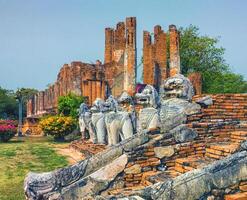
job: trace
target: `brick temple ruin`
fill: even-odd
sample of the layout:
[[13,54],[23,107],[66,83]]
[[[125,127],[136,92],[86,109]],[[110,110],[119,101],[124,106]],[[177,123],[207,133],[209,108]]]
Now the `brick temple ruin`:
[[[43,115],[57,112],[58,97],[72,93],[86,97],[89,106],[97,98],[105,99],[110,94],[116,97],[120,95],[123,91],[127,91],[130,95],[134,95],[136,88],[137,60],[136,27],[136,17],[128,17],[125,22],[121,22],[117,23],[116,28],[105,28],[105,42],[104,65],[98,59],[95,64],[90,64],[76,61],[69,64],[64,64],[58,74],[56,82],[43,91],[39,92],[30,99],[27,104],[27,118],[37,118]],[[158,90],[161,81],[180,72],[179,37],[179,33],[175,25],[169,25],[170,44],[167,48],[167,33],[158,25],[154,27],[154,40],[148,31],[143,31],[143,83],[154,85]],[[196,88],[197,94],[201,94],[201,76],[194,73],[191,77]],[[168,47],[170,54],[168,56]]]
[[[82,141],[72,143],[70,147],[84,155],[84,160],[72,166],[54,171],[49,175],[52,179],[45,180],[41,173],[42,182],[35,181],[34,185],[27,182],[32,187],[37,188],[41,187],[41,192],[43,192],[44,197],[34,196],[43,199],[119,199],[134,200],[157,199],[173,200],[188,199],[202,199],[209,200],[213,199],[226,200],[243,200],[247,199],[247,94],[220,94],[216,95],[210,95],[213,101],[212,105],[206,106],[204,105],[198,113],[188,115],[185,125],[198,133],[195,139],[184,141],[178,141],[174,136],[174,129],[169,130],[165,133],[154,130],[147,133],[137,134],[129,140],[123,141],[118,145],[110,147],[89,143]],[[195,103],[206,95],[197,95],[192,98]],[[58,185],[50,186],[54,182],[63,183],[63,186]],[[33,200],[31,194],[28,199]],[[49,188],[48,191],[42,189]]]
[[[143,84],[154,86],[159,93],[160,106],[151,108],[151,104],[146,107],[135,102],[137,118],[142,126],[151,121],[153,117],[151,110],[156,108],[161,124],[154,129],[143,129],[129,138],[124,139],[113,145],[100,144],[84,139],[72,142],[69,147],[82,154],[83,159],[74,165],[46,173],[29,173],[25,179],[24,188],[27,199],[124,199],[128,200],[159,199],[195,199],[212,200],[216,199],[235,200],[247,200],[247,94],[226,94],[208,95],[202,94],[202,78],[200,73],[195,72],[190,74],[187,78],[181,75],[181,69],[179,49],[179,33],[175,25],[170,25],[167,34],[160,25],[156,25],[152,34],[147,31],[143,31]],[[71,92],[86,97],[89,105],[98,97],[106,99],[110,93],[117,98],[124,90],[136,98],[136,71],[137,67],[136,54],[136,20],[133,16],[118,24],[115,29],[105,28],[105,60],[103,65],[99,60],[94,64],[88,64],[80,62],[73,62],[69,65],[65,64],[60,71],[56,82],[47,89],[32,97],[28,102],[28,118],[32,119],[48,113],[56,113],[58,97],[65,95]],[[197,95],[191,94],[191,98],[184,98],[183,92],[189,93],[192,87]],[[148,95],[152,95],[144,92],[142,97]],[[116,108],[113,114],[119,113]],[[139,117],[144,113],[145,118]],[[170,41],[167,43],[168,34]],[[142,112],[145,108],[148,112]]]

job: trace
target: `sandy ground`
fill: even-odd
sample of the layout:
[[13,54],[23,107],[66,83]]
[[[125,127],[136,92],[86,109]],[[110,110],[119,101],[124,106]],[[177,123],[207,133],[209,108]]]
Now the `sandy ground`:
[[67,144],[67,147],[60,147],[58,146],[54,149],[58,152],[57,153],[66,157],[70,165],[74,164],[84,159],[84,156],[80,153],[77,151],[76,151],[69,147],[69,144]]

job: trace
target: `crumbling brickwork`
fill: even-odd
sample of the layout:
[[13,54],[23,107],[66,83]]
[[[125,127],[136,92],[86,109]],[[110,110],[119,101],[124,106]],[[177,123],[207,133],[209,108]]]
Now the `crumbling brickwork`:
[[65,64],[63,66],[58,74],[57,81],[53,84],[43,91],[39,92],[31,98],[29,100],[27,104],[27,117],[40,116],[47,113],[56,113],[57,111],[58,98],[61,96],[68,95],[70,92],[75,94],[84,96],[88,99],[88,103],[91,104],[97,98],[101,98],[105,99],[107,89],[107,85],[105,81],[104,71],[104,67],[98,60],[95,64],[90,64],[79,62],[72,62],[71,65]]
[[173,76],[180,73],[181,72],[180,67],[180,62],[179,45],[179,33],[175,25],[171,25],[169,26],[170,40],[170,76]]
[[126,63],[125,65],[124,78],[125,76],[124,85],[124,90],[128,92],[131,96],[132,95],[135,93],[136,79],[136,37],[136,18],[132,17],[130,17],[126,19],[126,35],[127,39],[126,44],[126,58],[128,60],[124,62]]
[[[99,61],[93,64],[78,62],[73,62],[70,64],[64,64],[58,74],[56,82],[43,91],[39,93],[29,100],[27,107],[27,116],[37,116],[46,113],[55,113],[57,110],[58,98],[71,92],[77,95],[85,96],[90,104],[97,98],[106,98],[106,94],[110,93],[117,98],[123,91],[127,91],[130,95],[134,95],[136,88],[136,75],[137,71],[136,48],[136,17],[128,17],[125,22],[121,22],[117,23],[116,28],[105,28],[105,44],[104,65]],[[170,56],[168,53],[166,34],[159,25],[154,27],[154,36],[153,43],[150,32],[144,31],[143,35],[143,72],[144,84],[150,84],[154,86],[158,89],[162,81],[171,76],[180,73],[179,38],[179,34],[175,25],[169,25],[169,32],[170,44],[169,48]],[[191,79],[197,94],[201,94],[201,87],[200,76],[193,74]]]
[[164,80],[168,77],[167,58],[166,37],[166,33],[162,30],[161,26],[158,25],[154,27],[154,42],[152,43],[151,33],[144,31],[143,36],[143,79],[145,84],[149,84],[154,85],[157,89],[160,84],[162,80]]
[[[247,96],[246,94],[219,94],[217,95],[211,95],[214,103],[208,107],[202,108],[201,112],[188,116],[187,125],[198,133],[198,137],[194,141],[177,142],[168,133],[166,137],[161,139],[157,136],[156,142],[151,142],[137,147],[128,153],[129,159],[123,174],[118,180],[120,183],[120,180],[124,182],[124,186],[122,188],[117,185],[110,187],[106,192],[111,195],[128,194],[129,191],[143,188],[154,184],[158,182],[163,182],[170,178],[174,178],[193,169],[200,169],[217,160],[220,160],[238,151],[240,144],[247,139],[247,127],[246,122],[247,118],[246,114]],[[247,190],[237,185],[235,187],[239,187],[240,191],[237,191],[236,198],[243,195],[245,200],[247,195],[241,193],[247,191]],[[199,95],[193,97],[193,101],[205,96]],[[247,184],[244,181],[240,186]],[[152,138],[155,138],[155,133],[153,133]]]
[[126,18],[126,22],[119,22],[117,25],[115,30],[111,28],[105,28],[105,57],[106,81],[108,82],[111,92],[115,96],[119,96],[124,90],[133,95],[135,91],[136,75],[136,17],[130,17]]
[[[143,82],[146,84],[150,84],[155,86],[158,90],[162,80],[164,80],[169,77],[180,73],[180,66],[179,43],[179,34],[177,30],[175,25],[169,25],[170,44],[169,48],[170,54],[168,56],[166,33],[162,30],[161,26],[158,25],[154,27],[154,38],[152,43],[151,34],[147,31],[143,31]],[[169,56],[169,67],[167,61]]]
[[105,63],[112,63],[113,59],[113,52],[114,36],[114,30],[111,28],[106,28],[105,31],[105,57],[104,59]]
[[188,77],[192,84],[194,88],[195,94],[197,95],[201,95],[202,93],[202,77],[201,73],[197,72],[193,72],[195,73],[190,73],[188,76]]
[[105,99],[106,97],[105,90],[106,92],[107,85],[105,81],[100,81],[86,80],[82,82],[82,96],[86,97],[87,100],[86,100],[88,104],[92,104],[93,101],[97,98]]

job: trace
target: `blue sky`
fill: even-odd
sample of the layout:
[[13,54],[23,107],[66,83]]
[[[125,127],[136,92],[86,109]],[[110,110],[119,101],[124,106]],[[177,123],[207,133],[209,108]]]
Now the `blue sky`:
[[104,27],[114,27],[117,22],[122,21],[128,16],[137,16],[137,26],[138,58],[142,53],[142,31],[147,30],[152,31],[154,25],[159,24],[166,30],[169,24],[173,24],[185,27],[191,24],[198,26],[202,34],[216,37],[220,36],[220,45],[226,48],[225,60],[232,66],[234,72],[242,74],[247,78],[247,7],[247,0],[135,0],[36,0],[0,0],[0,86],[9,89],[15,89],[19,87],[31,87],[39,89],[44,89],[46,85],[55,81],[58,71],[63,64],[75,61],[94,62],[97,58],[103,61],[104,55]]

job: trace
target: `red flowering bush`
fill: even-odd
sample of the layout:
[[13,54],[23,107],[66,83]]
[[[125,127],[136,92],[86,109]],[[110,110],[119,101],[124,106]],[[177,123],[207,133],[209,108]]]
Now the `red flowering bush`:
[[17,125],[16,121],[10,120],[0,120],[0,142],[6,142],[12,138],[16,134],[17,130]]

